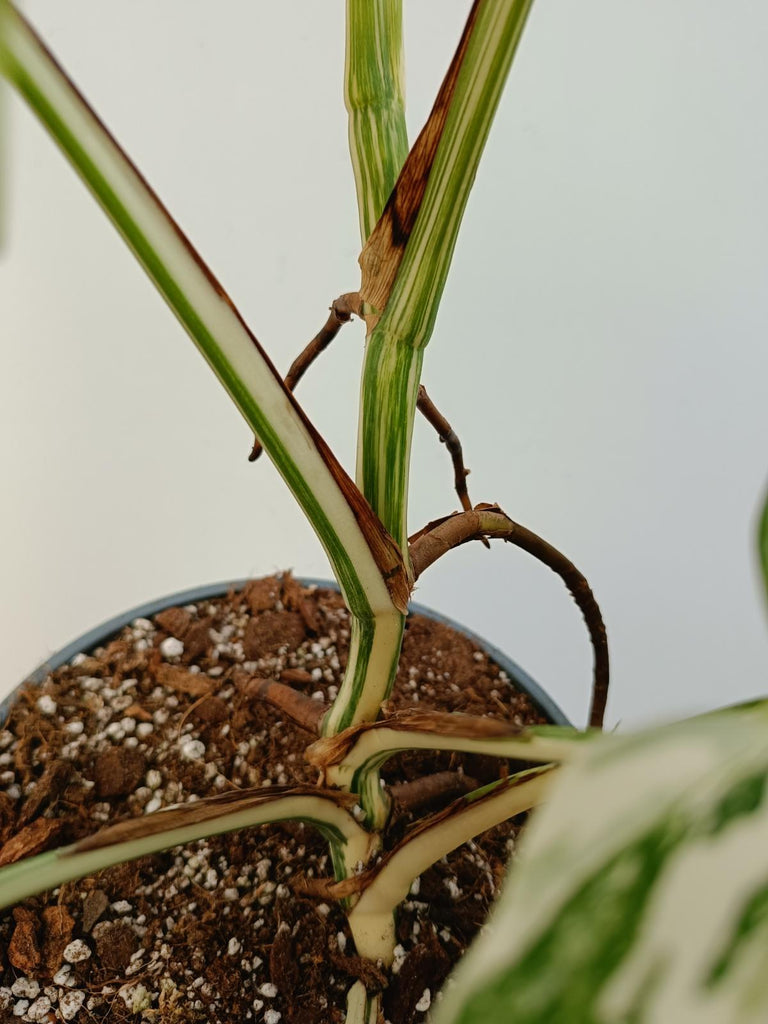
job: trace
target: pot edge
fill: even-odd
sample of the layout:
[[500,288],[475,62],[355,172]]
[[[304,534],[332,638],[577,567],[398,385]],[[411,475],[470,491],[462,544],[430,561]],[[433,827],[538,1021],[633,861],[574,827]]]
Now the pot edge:
[[[4,723],[11,706],[20,688],[27,683],[42,683],[48,673],[67,663],[78,653],[92,649],[108,640],[137,618],[147,618],[169,607],[194,603],[223,595],[232,589],[242,589],[251,579],[243,578],[203,585],[172,593],[141,604],[110,618],[78,637],[46,659],[0,702],[0,729]],[[409,613],[417,613],[449,626],[478,644],[509,677],[515,685],[529,696],[536,707],[549,718],[552,724],[567,726],[572,724],[558,705],[526,671],[502,651],[456,621],[416,602],[410,602]],[[340,586],[334,581],[304,577],[296,577],[305,586],[318,586],[338,591]]]

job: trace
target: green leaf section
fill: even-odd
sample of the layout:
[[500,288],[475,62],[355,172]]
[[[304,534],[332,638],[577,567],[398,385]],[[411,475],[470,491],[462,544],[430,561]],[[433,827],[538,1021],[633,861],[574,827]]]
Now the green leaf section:
[[[596,1021],[595,1010],[596,997],[605,981],[617,968],[633,945],[642,919],[645,896],[656,880],[676,840],[669,823],[665,824],[603,865],[600,872],[588,880],[563,908],[558,924],[548,929],[511,969],[502,973],[475,995],[459,1020],[464,1024],[479,1021],[495,1024],[514,1019],[515,1024],[540,1024],[545,1021],[583,1023]],[[567,966],[558,976],[552,972],[551,966],[559,961]],[[643,989],[647,994],[654,973],[645,978]],[[630,1019],[636,1019],[637,1005],[633,1003]],[[573,946],[581,947],[575,956]]]
[[349,143],[357,194],[361,239],[364,244],[382,212],[408,152],[404,99],[404,65],[402,31],[402,0],[347,0],[345,85],[344,96],[348,113]]
[[219,814],[205,814],[206,804],[216,806],[216,797],[209,801],[198,801],[185,808],[163,811],[107,829],[88,840],[22,860],[0,869],[0,907],[12,905],[30,896],[115,865],[215,835],[257,825],[281,821],[300,821],[314,826],[330,841],[334,857],[344,861],[336,867],[343,873],[351,872],[357,862],[367,857],[371,838],[355,821],[351,814],[329,798],[317,796],[310,792],[279,796],[265,795],[260,791],[254,799],[244,791],[238,797],[244,806],[236,810],[224,803]]
[[764,947],[768,947],[768,880],[764,887],[759,889],[747,899],[732,930],[731,934],[724,943],[721,954],[715,961],[706,980],[707,986],[714,988],[728,979],[729,973],[737,969],[742,956],[749,953],[749,946],[756,940],[761,941]]
[[768,714],[763,704],[626,737],[604,737],[585,747],[586,757],[564,769],[547,805],[533,819],[489,935],[475,944],[458,973],[451,997],[436,1016],[436,1024],[538,1024],[542,1021],[573,1024],[651,1024],[666,1020],[704,1024],[755,1024],[768,1018],[768,799]]
[[369,337],[364,365],[357,473],[358,485],[402,550],[407,551],[407,495],[411,441],[423,351],[431,336],[461,221],[490,127],[532,0],[479,0],[473,9],[474,21],[448,110],[445,127],[432,164],[420,208],[383,314]]

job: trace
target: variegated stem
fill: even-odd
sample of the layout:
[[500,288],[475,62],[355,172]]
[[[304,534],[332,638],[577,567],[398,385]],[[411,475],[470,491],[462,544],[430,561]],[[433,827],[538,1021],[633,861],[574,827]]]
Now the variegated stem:
[[350,812],[340,805],[338,797],[310,787],[296,788],[281,793],[259,790],[254,792],[242,791],[166,810],[120,823],[75,844],[22,860],[0,869],[0,907],[16,903],[30,896],[111,866],[214,835],[260,824],[289,820],[300,821],[316,826],[330,841],[337,877],[344,877],[352,873],[356,864],[369,858],[373,838],[358,825]]
[[367,616],[353,613],[350,622],[350,648],[344,678],[337,697],[323,722],[322,731],[325,736],[334,735],[355,724],[376,720],[383,703],[389,695],[397,668],[405,620],[405,616],[391,606],[377,615]]
[[347,0],[345,85],[344,94],[348,117],[349,143],[357,194],[361,239],[364,244],[382,212],[408,152],[404,102],[404,64],[402,34],[402,0]]
[[[363,243],[381,214],[407,153],[403,90],[402,17],[401,0],[347,0],[345,100],[349,115],[349,142],[356,184],[362,239]],[[324,735],[332,735],[355,723],[374,720],[390,692],[396,671],[405,620],[404,610],[391,607],[377,609],[374,615],[363,615],[352,609],[349,662],[339,693],[323,724]],[[374,815],[370,808],[366,808],[369,821]],[[387,387],[386,379],[382,378],[379,386]]]
[[[158,199],[19,13],[11,7],[0,51],[1,69],[34,110],[93,193],[218,376],[278,468],[321,539],[355,621],[355,649],[350,659],[339,708],[332,716],[328,728],[341,728],[364,717],[375,717],[377,695],[386,694],[399,641],[409,589],[400,552],[371,509],[303,413],[230,300]],[[361,710],[357,705],[369,679],[371,697]]]
[[368,339],[363,375],[357,475],[358,485],[403,551],[407,550],[407,494],[412,427],[416,407],[423,348],[431,336],[461,220],[500,95],[532,0],[478,0],[429,120],[411,154],[383,216],[361,257],[363,273],[362,298],[381,314]]
[[394,917],[395,909],[406,897],[415,878],[442,857],[463,843],[494,826],[537,805],[545,796],[555,773],[551,765],[524,771],[509,779],[463,797],[444,811],[425,821],[386,857],[372,878],[365,886],[359,899],[348,916],[350,927],[359,954],[375,961],[380,959],[387,966],[392,963],[396,939]]
[[388,759],[401,751],[418,749],[463,752],[531,762],[553,762],[570,761],[579,757],[583,743],[594,735],[563,727],[541,726],[521,729],[497,720],[433,712],[403,713],[390,720],[352,729],[345,735],[320,740],[308,747],[307,756],[311,763],[325,770],[326,783],[357,793],[364,807],[375,809],[375,816],[369,824],[381,829],[386,822],[390,808],[386,791],[380,786],[379,771]]

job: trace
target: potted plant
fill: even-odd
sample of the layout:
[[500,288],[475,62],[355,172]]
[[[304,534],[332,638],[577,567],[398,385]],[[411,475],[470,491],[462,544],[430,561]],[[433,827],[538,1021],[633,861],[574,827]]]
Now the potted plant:
[[[591,725],[600,729],[607,690],[607,649],[601,617],[585,579],[563,555],[490,504],[471,505],[458,440],[419,385],[420,370],[471,183],[530,4],[516,0],[477,0],[427,122],[410,152],[405,143],[401,107],[399,5],[350,2],[346,90],[363,241],[361,288],[334,301],[327,323],[284,383],[219,284],[19,13],[3,7],[2,67],[76,167],[219,377],[281,473],[325,547],[349,614],[349,645],[340,686],[329,703],[254,671],[227,691],[226,698],[262,699],[317,737],[305,751],[320,781],[288,784],[285,771],[256,789],[248,787],[163,809],[147,800],[141,818],[127,819],[65,847],[53,848],[55,805],[24,823],[3,850],[0,897],[6,905],[98,870],[225,831],[289,820],[316,828],[330,845],[327,870],[311,860],[297,890],[345,922],[336,939],[341,951],[352,941],[360,961],[346,1000],[346,1020],[370,1023],[380,1018],[387,970],[402,967],[395,912],[418,892],[421,873],[461,843],[533,807],[548,793],[563,761],[577,762],[534,836],[520,878],[544,865],[547,885],[536,891],[553,909],[577,884],[560,858],[562,885],[553,883],[553,819],[572,825],[568,811],[610,763],[629,761],[643,781],[650,775],[636,754],[671,742],[677,756],[688,737],[712,748],[707,770],[725,754],[732,764],[675,833],[681,849],[715,806],[721,823],[738,796],[742,815],[759,824],[762,709],[745,709],[640,739],[584,743],[591,733],[419,709],[396,712],[389,706],[411,589],[418,575],[442,554],[470,540],[504,539],[528,549],[563,577],[584,613],[596,655]],[[352,314],[367,325],[355,485],[292,395],[299,375]],[[393,793],[381,784],[381,768],[396,754],[425,748],[535,764],[475,787],[398,835],[392,819]],[[217,665],[195,672],[180,662],[193,644],[186,639],[201,609],[176,606],[158,627],[167,632],[152,657],[158,624],[135,622],[133,636],[105,655],[114,675],[110,693],[93,687],[103,705],[117,699],[127,713],[112,735],[139,733],[141,705],[132,699],[134,657],[148,662],[150,675],[210,706]],[[544,972],[530,971],[530,950],[520,937],[507,962],[495,955],[468,967],[446,1014],[466,1020],[503,1019],[515,997],[532,1020],[588,1017],[602,989],[588,978],[580,1003],[574,994],[581,954],[558,1003],[531,997],[520,977],[548,988]],[[451,448],[462,511],[433,522],[409,537],[406,508],[411,428],[419,405]],[[59,911],[46,917],[41,957],[67,954],[54,988],[67,989],[90,952]],[[121,977],[119,991],[130,990],[125,1012],[193,1019],[205,1006],[180,1006],[177,988],[162,988],[156,1005],[148,987]],[[311,619],[308,594],[289,579],[253,587],[247,600]],[[110,755],[98,782],[106,805],[134,774],[131,754]],[[25,976],[13,1013],[36,1020],[54,1011],[51,997]],[[679,816],[679,787],[657,785],[653,814],[664,814],[662,848]],[[282,1019],[270,980],[248,1014],[273,1024]],[[285,918],[274,933],[273,954],[277,962],[307,922]],[[418,777],[396,795],[411,812],[435,797]],[[235,937],[225,946],[231,974],[255,971]],[[611,994],[608,1012],[621,1020],[642,1005]],[[40,941],[22,907],[17,920],[19,945]],[[203,763],[204,743],[186,739],[179,759]],[[84,1003],[65,994],[58,1005],[66,1020],[78,1016]],[[425,1014],[433,996],[426,985],[405,1012]],[[46,782],[67,795],[67,769],[59,765]],[[84,689],[92,667],[86,655],[71,670]],[[742,932],[761,920],[752,889]],[[557,943],[574,923],[560,904],[555,939]],[[105,910],[103,890],[90,889],[94,902],[87,913],[97,919]],[[110,926],[100,933],[109,953],[125,933]],[[201,902],[190,900],[180,926],[191,929]],[[593,836],[591,868],[607,846],[602,833]],[[259,895],[259,871],[234,880]],[[315,1020],[338,1019],[336,1007],[316,1006]],[[456,784],[455,774],[434,781],[439,797]],[[712,978],[729,977],[731,962],[724,953]],[[54,714],[56,701],[43,691],[39,713]],[[636,836],[631,830],[619,834],[619,856]],[[219,630],[216,642],[223,650],[236,634]],[[196,865],[176,865],[197,886]],[[606,950],[597,944],[589,964],[605,962]],[[521,882],[507,894],[513,914]],[[538,907],[536,927],[546,925],[547,915]],[[618,882],[627,878],[626,864],[619,860]],[[651,887],[631,891],[636,901]],[[633,846],[625,861],[639,862]]]

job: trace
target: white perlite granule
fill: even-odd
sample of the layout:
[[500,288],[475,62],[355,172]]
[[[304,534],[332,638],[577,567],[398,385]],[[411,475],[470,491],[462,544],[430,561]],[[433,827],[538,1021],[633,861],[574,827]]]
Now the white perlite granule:
[[265,1024],[277,1024],[281,1019],[281,1013],[273,1009],[268,1009],[265,1014],[264,1019]]
[[415,1007],[415,1010],[419,1012],[426,1012],[429,1008],[431,1004],[431,993],[429,988],[426,988],[423,992],[421,998]]
[[273,998],[277,995],[278,991],[277,987],[272,983],[265,983],[259,987],[259,992],[267,998]]
[[166,658],[171,658],[180,657],[184,651],[184,643],[175,637],[168,637],[160,643],[159,648],[162,655]]
[[53,976],[53,983],[58,986],[63,987],[73,987],[76,982],[72,975],[72,969],[70,964],[64,964]]
[[205,744],[201,741],[193,738],[182,743],[181,748],[181,755],[186,760],[200,760],[205,756],[206,750]]
[[14,996],[21,997],[26,997],[33,999],[39,994],[40,988],[39,982],[34,979],[24,977],[20,977],[11,985],[11,991]]
[[399,944],[395,946],[393,953],[394,959],[391,968],[391,974],[398,974],[406,957],[406,951],[402,945]]
[[78,963],[88,959],[91,955],[91,950],[82,940],[78,939],[71,942],[66,946],[63,952],[63,956],[64,960],[71,964]]
[[39,697],[36,703],[38,709],[43,715],[50,716],[55,714],[57,710],[57,703],[50,695],[44,694],[40,697]]
[[70,990],[60,994],[59,1001],[59,1010],[64,1020],[69,1021],[73,1019],[79,1012],[84,1002],[86,993],[81,990]]
[[51,1001],[47,996],[43,995],[38,998],[27,1010],[27,1018],[32,1021],[43,1021],[48,1015],[53,1007]]

